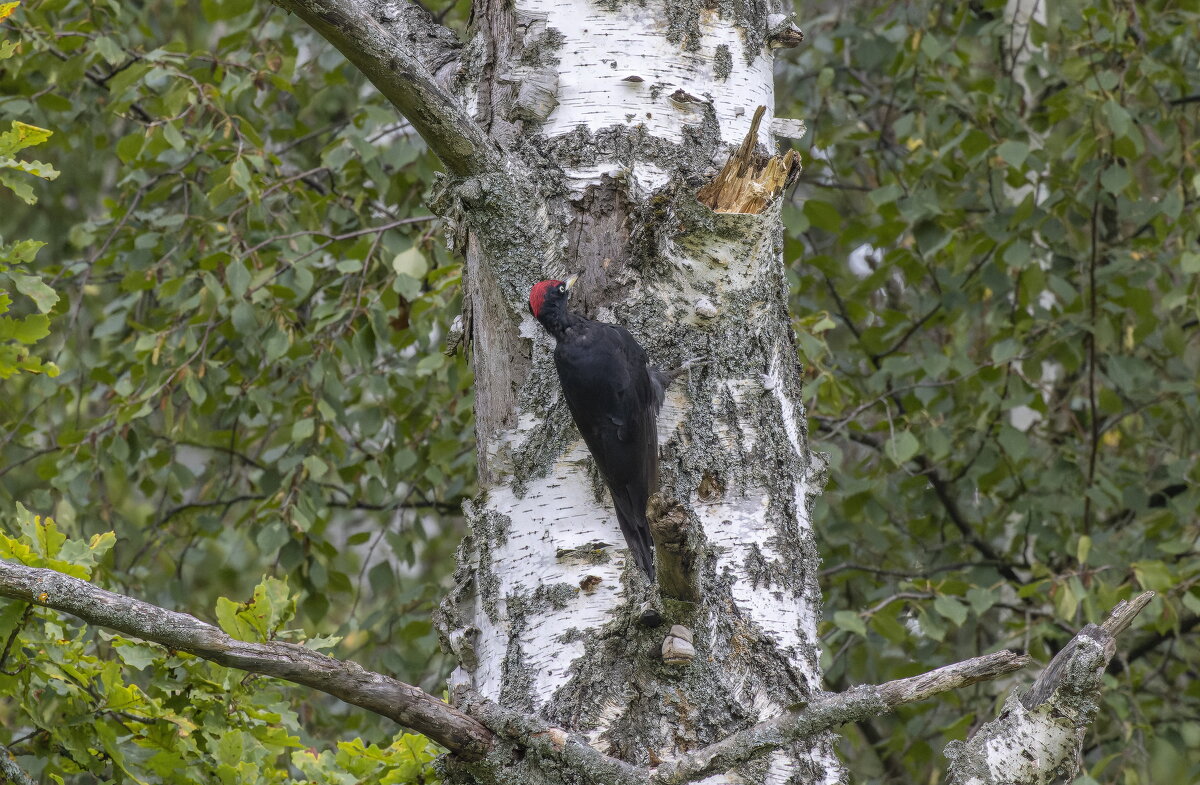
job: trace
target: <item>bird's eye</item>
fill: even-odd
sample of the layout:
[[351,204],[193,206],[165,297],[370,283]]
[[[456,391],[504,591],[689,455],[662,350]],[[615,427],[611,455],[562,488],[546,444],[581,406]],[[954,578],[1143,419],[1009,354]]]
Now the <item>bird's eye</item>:
[[566,293],[567,291],[567,286],[564,284],[558,287],[559,292],[562,293]]

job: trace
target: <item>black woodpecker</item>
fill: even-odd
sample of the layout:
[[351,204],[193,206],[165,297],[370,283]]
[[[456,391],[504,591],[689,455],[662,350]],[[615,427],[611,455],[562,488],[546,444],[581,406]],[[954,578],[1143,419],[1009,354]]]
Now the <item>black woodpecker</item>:
[[653,545],[646,516],[648,498],[658,488],[658,448],[656,416],[661,407],[669,377],[649,364],[646,352],[625,327],[587,319],[567,310],[569,291],[577,277],[565,281],[547,280],[537,283],[530,292],[529,306],[532,314],[556,340],[554,359],[565,401],[611,495],[622,533],[635,561],[653,584],[655,577]]

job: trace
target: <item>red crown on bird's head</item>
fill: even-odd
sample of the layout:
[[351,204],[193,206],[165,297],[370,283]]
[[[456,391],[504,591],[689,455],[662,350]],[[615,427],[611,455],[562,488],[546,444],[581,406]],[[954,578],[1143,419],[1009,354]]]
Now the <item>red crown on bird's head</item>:
[[578,276],[572,276],[568,281],[554,280],[544,280],[537,283],[531,289],[529,300],[529,307],[532,314],[535,318],[539,318],[541,310],[550,292],[561,287],[565,287],[564,291],[569,290]]

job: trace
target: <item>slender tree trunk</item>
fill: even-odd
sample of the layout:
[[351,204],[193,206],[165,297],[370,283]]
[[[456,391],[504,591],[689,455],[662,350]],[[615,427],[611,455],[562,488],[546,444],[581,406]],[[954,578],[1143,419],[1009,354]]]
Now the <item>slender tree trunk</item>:
[[[469,511],[470,532],[461,551],[456,590],[443,607],[442,627],[461,664],[451,684],[583,734],[595,748],[642,766],[669,760],[810,699],[820,682],[815,629],[821,603],[815,578],[818,559],[808,513],[824,469],[808,448],[781,256],[780,175],[745,212],[717,212],[696,199],[751,129],[757,106],[766,108],[746,157],[757,172],[777,145],[769,131],[773,94],[768,5],[738,2],[722,13],[686,3],[616,3],[482,0],[476,7],[469,79],[478,81],[477,118],[499,145],[517,154],[533,185],[530,203],[514,213],[488,205],[490,184],[467,179],[446,190],[466,212],[470,335],[474,352],[480,474],[485,490]],[[656,509],[660,559],[665,561],[666,626],[651,627],[638,620],[655,593],[629,559],[608,497],[562,400],[551,358],[552,342],[529,315],[523,298],[533,281],[579,273],[577,309],[629,327],[664,369],[704,358],[671,389],[660,422],[662,489]],[[837,782],[843,778],[828,735],[823,735],[706,782]],[[665,638],[683,652],[664,662]]]

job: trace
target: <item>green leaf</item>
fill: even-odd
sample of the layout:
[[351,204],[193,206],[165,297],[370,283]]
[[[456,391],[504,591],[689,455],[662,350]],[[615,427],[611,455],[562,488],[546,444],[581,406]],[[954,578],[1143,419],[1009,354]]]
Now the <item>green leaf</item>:
[[1107,168],[1101,176],[1101,183],[1106,190],[1114,195],[1122,192],[1132,182],[1132,178],[1129,172],[1125,167],[1118,164],[1113,164]]
[[174,123],[167,123],[163,128],[163,134],[165,139],[171,146],[174,150],[183,150],[187,145],[187,141]]
[[13,120],[8,131],[0,134],[0,156],[9,157],[26,148],[44,143],[52,136],[52,131],[22,122]]
[[138,670],[144,670],[154,664],[161,654],[152,647],[123,639],[118,636],[113,638],[112,643],[118,655],[125,664]]
[[998,364],[1006,363],[1019,355],[1023,346],[1018,340],[1010,338],[1006,338],[993,345],[991,352],[991,358],[993,363]]
[[32,299],[41,313],[48,313],[59,300],[58,294],[37,276],[8,273],[18,291]]
[[1060,618],[1073,620],[1078,610],[1079,604],[1082,598],[1075,590],[1070,581],[1065,581],[1056,585],[1054,589],[1055,609],[1057,614]]
[[198,406],[202,405],[207,399],[207,392],[204,387],[197,379],[194,374],[189,373],[184,377],[183,384],[185,392],[191,401]]
[[812,226],[831,233],[839,231],[842,219],[841,213],[834,205],[815,199],[808,199],[804,204],[803,211]]
[[920,443],[914,435],[908,431],[901,431],[888,440],[885,446],[885,451],[892,461],[899,465],[906,462],[916,455],[920,447]]
[[35,515],[18,503],[17,508],[17,516],[18,524],[23,534],[32,545],[35,553],[50,560],[58,555],[61,547],[66,541],[67,537],[59,531],[55,522],[52,518]]
[[865,637],[867,633],[866,625],[862,618],[856,613],[848,610],[841,610],[835,612],[833,620],[836,627],[842,629],[860,636]]
[[1175,579],[1167,565],[1161,561],[1138,561],[1131,564],[1138,582],[1142,588],[1160,592],[1166,591],[1175,584]]
[[870,625],[876,632],[894,644],[903,644],[912,637],[901,623],[892,615],[886,611],[874,613],[869,619]]
[[265,636],[261,635],[259,629],[248,621],[245,617],[243,606],[223,597],[218,597],[216,604],[216,614],[219,625],[224,632],[239,640],[255,642],[265,640]]
[[329,469],[328,464],[316,455],[309,455],[304,458],[302,463],[312,479],[317,480],[323,477]]
[[295,599],[289,592],[287,581],[266,576],[254,590],[253,612],[262,620],[267,637],[273,637],[281,626],[291,621],[295,617],[296,605]]
[[1116,137],[1124,137],[1128,135],[1132,125],[1132,118],[1126,109],[1115,101],[1109,99],[1101,106],[1105,121]]
[[439,352],[427,355],[418,362],[416,370],[421,375],[426,375],[434,372],[443,367],[446,363],[446,356]]
[[295,422],[292,427],[291,438],[292,442],[301,442],[311,437],[315,430],[315,419],[312,417],[307,417]]
[[966,598],[973,612],[978,616],[980,616],[997,603],[1000,599],[996,590],[979,587],[972,587],[967,591]]
[[139,132],[134,132],[123,137],[116,143],[115,150],[118,157],[123,163],[128,164],[134,162],[140,154],[145,142],[145,138],[143,134]]
[[1010,166],[1014,168],[1020,168],[1024,163],[1028,157],[1030,150],[1029,145],[1023,142],[1012,140],[1008,140],[999,145],[997,149],[997,154]]
[[938,613],[952,622],[956,626],[961,626],[966,621],[968,614],[968,607],[956,598],[944,595],[936,597],[934,604],[934,608]]
[[1076,556],[1077,560],[1080,565],[1086,564],[1092,547],[1092,538],[1087,535],[1081,535],[1078,540],[1076,550]]
[[32,205],[37,203],[37,197],[31,185],[23,179],[16,176],[9,172],[0,171],[0,183],[11,191],[19,198],[28,205]]
[[1006,424],[999,429],[997,441],[1011,459],[1019,461],[1026,457],[1030,451],[1029,439],[1026,434]]
[[922,630],[928,637],[941,642],[945,637],[947,631],[946,627],[935,614],[929,613],[922,607],[918,612],[918,619]]
[[428,270],[428,266],[425,257],[418,248],[414,246],[398,254],[393,258],[392,267],[397,274],[406,275],[411,278],[419,280],[423,278]]
[[255,308],[248,302],[243,300],[236,303],[231,314],[231,322],[240,335],[244,336],[248,336],[257,332],[259,325],[256,315]]
[[9,317],[0,317],[0,340],[13,340],[28,345],[35,343],[49,334],[49,317],[41,314],[36,314],[20,319]]
[[894,202],[902,196],[903,192],[899,185],[893,183],[876,189],[869,193],[868,197],[873,205],[877,208],[890,203]]
[[239,260],[230,263],[226,269],[226,281],[230,291],[235,297],[240,298],[244,296],[248,288],[251,281],[251,275],[244,262]]
[[125,52],[117,43],[107,36],[100,36],[93,41],[94,45],[99,53],[107,61],[109,65],[116,66],[122,64],[126,58]]

